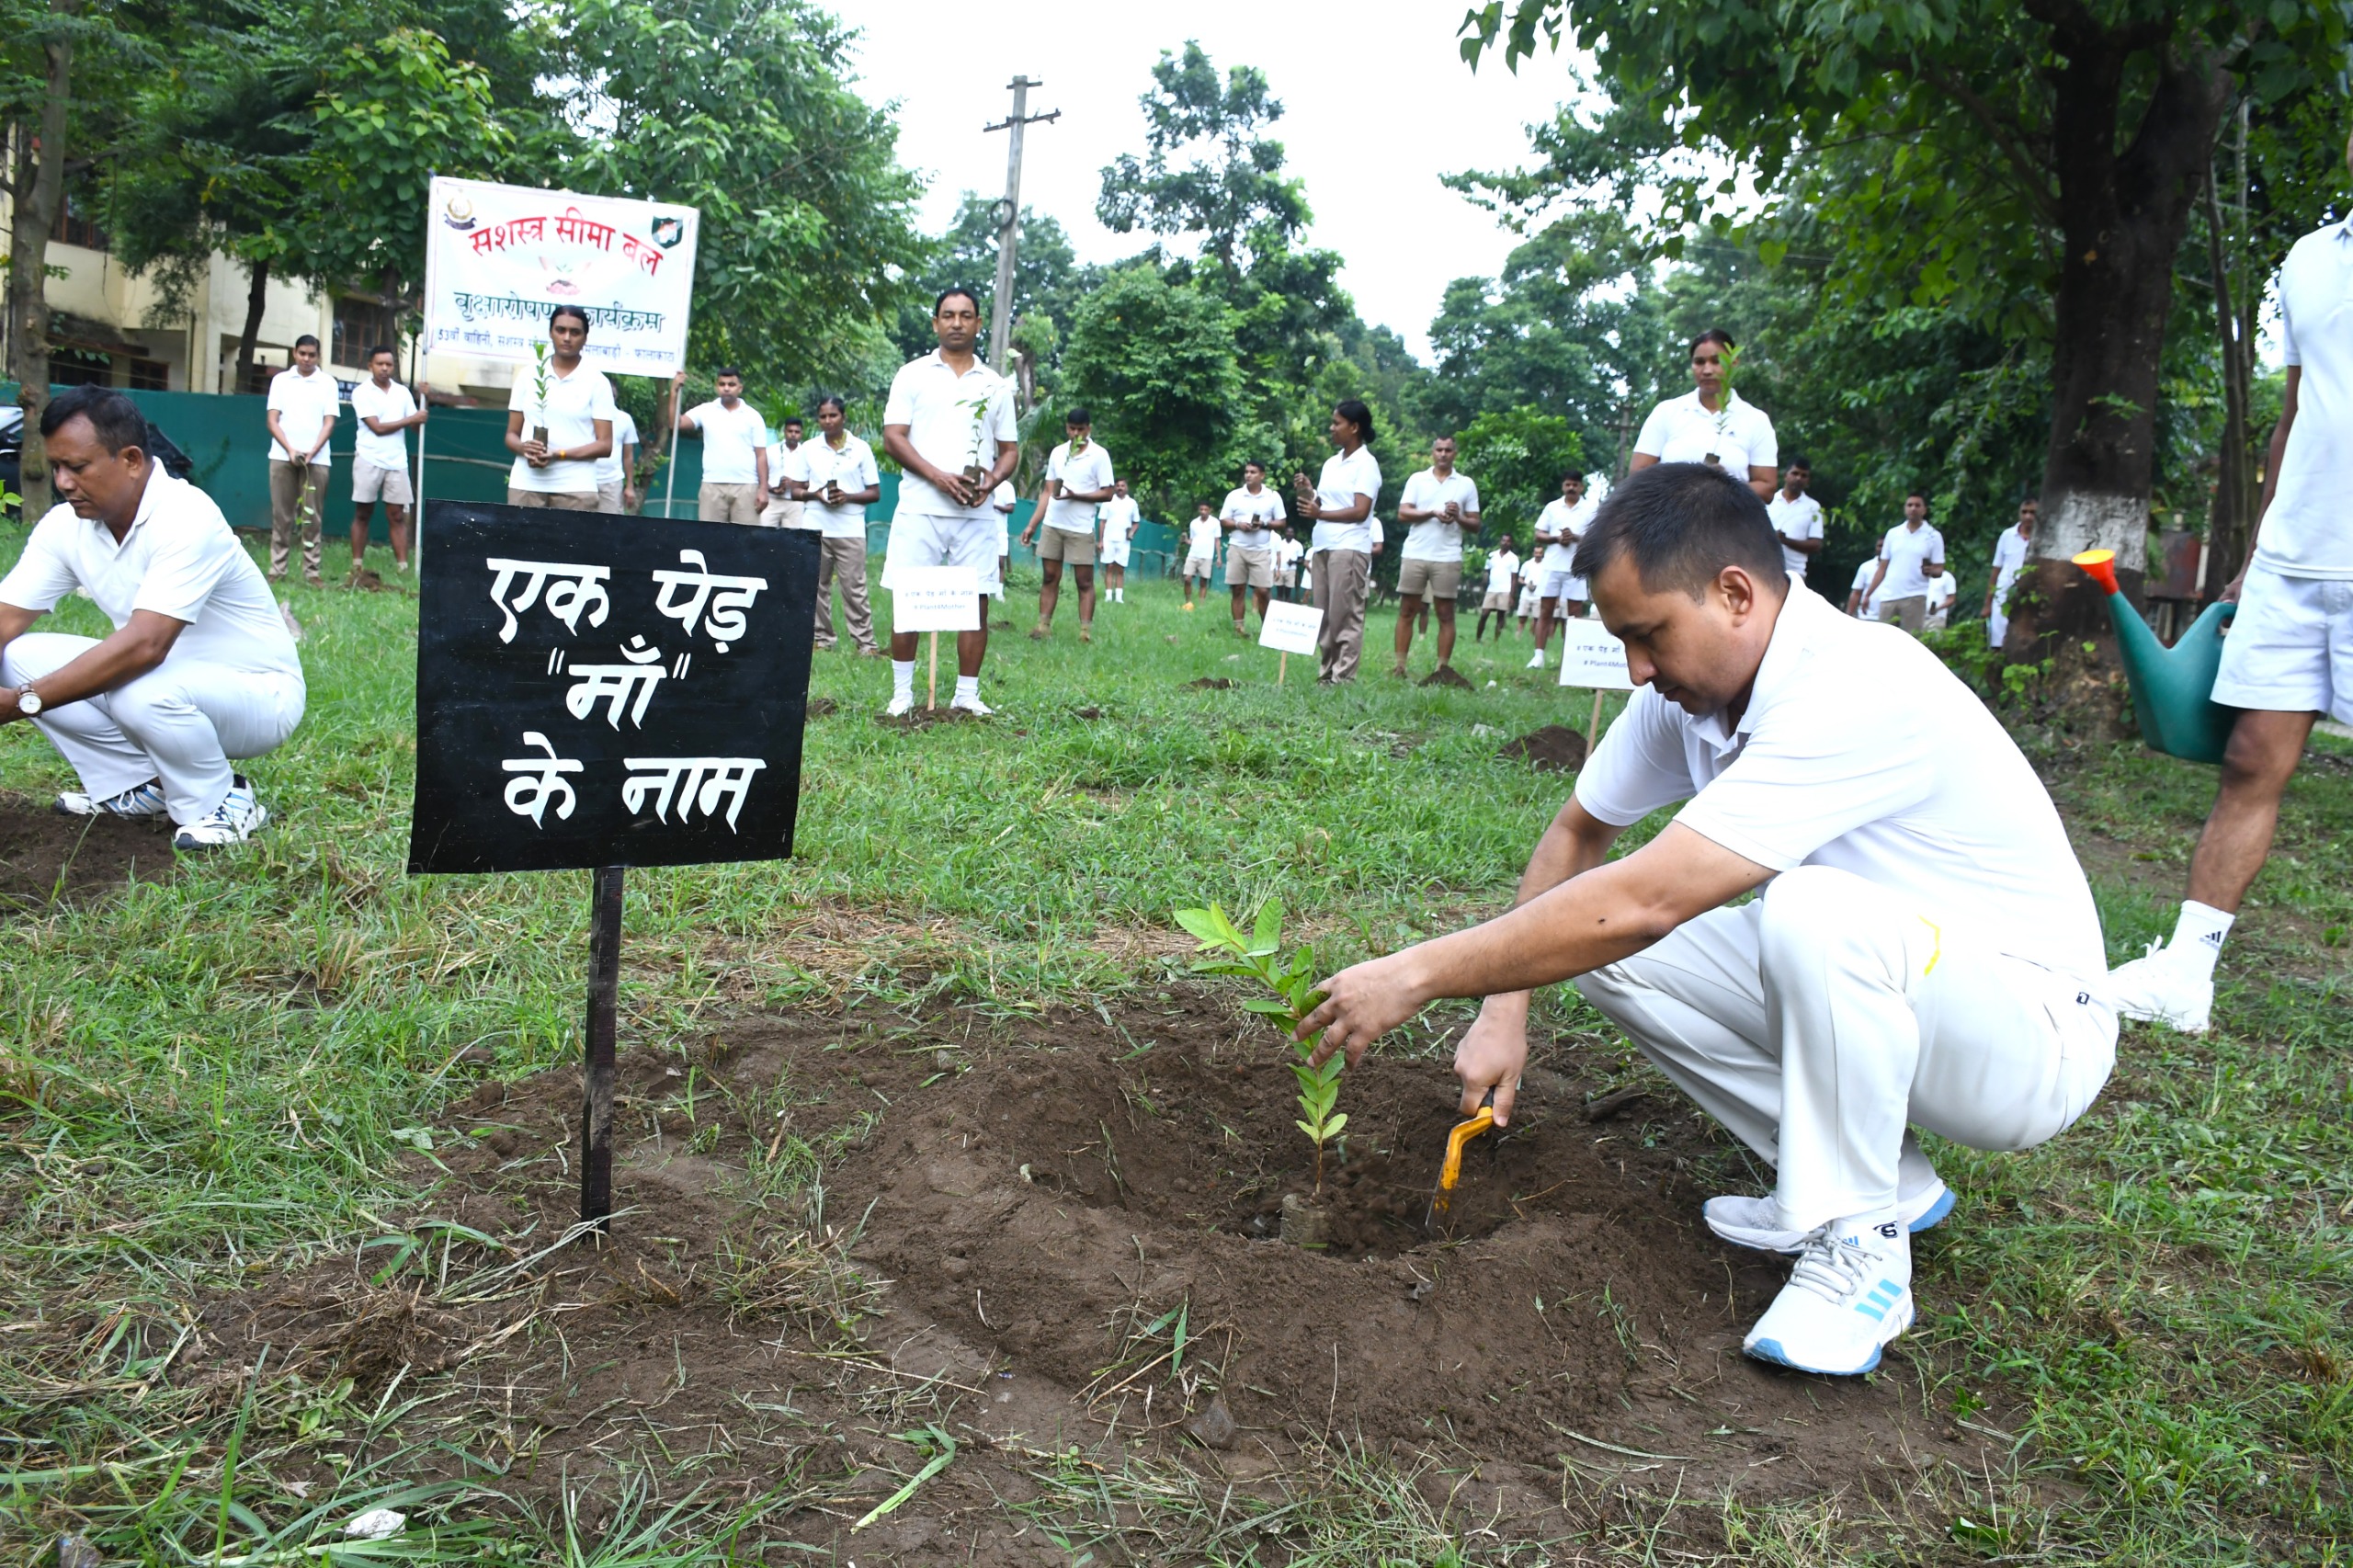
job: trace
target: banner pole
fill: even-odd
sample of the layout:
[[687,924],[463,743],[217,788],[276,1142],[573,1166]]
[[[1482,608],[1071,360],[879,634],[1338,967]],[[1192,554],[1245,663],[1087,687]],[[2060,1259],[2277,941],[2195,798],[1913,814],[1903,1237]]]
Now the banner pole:
[[677,464],[678,421],[680,411],[677,406],[681,389],[674,384],[667,393],[667,428],[665,446],[667,456],[665,470],[665,519],[669,520],[674,517],[676,475]]
[[608,865],[593,870],[588,998],[584,1066],[581,1135],[581,1220],[607,1233],[612,1208],[612,1157],[611,1127],[615,1090],[618,974],[622,920],[625,868]]
[[[429,417],[416,427],[417,444],[416,472],[411,508],[411,569],[421,580],[426,494],[426,443]],[[418,388],[424,345],[430,338],[430,312],[435,291],[434,245],[428,241],[426,247],[426,274],[418,333],[412,340],[410,387]],[[438,179],[438,170],[428,170],[426,226],[429,233],[435,184]],[[417,395],[420,408],[426,408],[426,401],[421,392]]]

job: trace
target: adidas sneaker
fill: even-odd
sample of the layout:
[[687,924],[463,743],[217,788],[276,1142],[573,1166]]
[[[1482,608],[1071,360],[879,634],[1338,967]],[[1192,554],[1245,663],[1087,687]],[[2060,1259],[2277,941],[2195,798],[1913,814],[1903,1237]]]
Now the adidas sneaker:
[[201,819],[183,825],[174,838],[174,848],[184,851],[210,849],[242,843],[268,824],[269,814],[258,799],[250,779],[242,775],[233,775],[233,788],[219,806]]
[[136,819],[151,819],[166,815],[169,809],[159,780],[153,779],[102,800],[80,791],[64,791],[56,798],[53,808],[58,814],[83,818],[103,814]]
[[2203,1033],[2209,1028],[2213,992],[2211,975],[2200,973],[2197,967],[2162,944],[2152,941],[2146,955],[2119,966],[2109,973],[2101,993],[2120,1017],[2165,1023],[2184,1033]]
[[[1803,1248],[1811,1233],[1785,1229],[1779,1225],[1776,1202],[1770,1196],[1761,1198],[1722,1196],[1707,1199],[1702,1211],[1709,1227],[1718,1237],[1737,1245],[1768,1252],[1796,1254]],[[1950,1213],[1955,1205],[1955,1194],[1939,1179],[1934,1179],[1926,1188],[1898,1200],[1895,1216],[1910,1234],[1930,1230]]]
[[1757,1359],[1825,1375],[1853,1376],[1870,1372],[1881,1363],[1882,1348],[1910,1326],[1915,1315],[1908,1237],[1904,1225],[1891,1216],[1881,1220],[1838,1220],[1807,1235],[1787,1285],[1743,1341],[1744,1352]]

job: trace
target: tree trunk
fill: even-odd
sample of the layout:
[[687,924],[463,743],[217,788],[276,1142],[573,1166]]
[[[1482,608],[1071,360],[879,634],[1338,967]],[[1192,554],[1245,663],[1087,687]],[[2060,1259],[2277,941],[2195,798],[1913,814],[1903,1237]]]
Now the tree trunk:
[[[48,511],[51,502],[49,467],[38,427],[50,398],[50,313],[45,296],[46,251],[62,205],[73,49],[70,37],[59,37],[44,45],[47,78],[38,132],[21,121],[17,125],[12,187],[13,202],[7,287],[11,372],[20,384],[17,401],[24,413],[20,481],[24,518],[37,518]],[[60,15],[78,9],[80,0],[52,0]]]
[[2053,312],[2052,420],[2034,548],[2034,575],[2013,612],[2006,652],[2014,660],[2040,657],[2039,646],[2057,635],[2107,638],[2109,627],[2098,590],[2067,562],[2079,551],[2111,549],[2127,594],[2138,604],[2144,581],[2159,368],[2174,267],[2233,84],[2211,48],[2165,60],[2131,144],[2117,152],[2123,90],[2135,40],[2097,27],[2085,12],[2069,9],[2054,21],[2054,42],[2065,63],[2054,73],[2054,138],[2064,251]]
[[2201,586],[2206,597],[2214,598],[2237,572],[2256,501],[2248,426],[2252,377],[2252,340],[2243,333],[2227,266],[2222,211],[2210,172],[2205,199],[2219,347],[2222,352],[2225,420],[2218,452],[2218,476],[2207,535],[2208,547]]
[[270,264],[267,257],[251,262],[247,311],[239,342],[232,392],[243,393],[251,381],[258,331],[264,315]]

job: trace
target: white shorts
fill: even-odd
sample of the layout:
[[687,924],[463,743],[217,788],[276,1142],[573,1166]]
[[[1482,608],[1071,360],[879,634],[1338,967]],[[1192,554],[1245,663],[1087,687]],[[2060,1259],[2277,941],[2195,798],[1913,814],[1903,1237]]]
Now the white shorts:
[[1129,563],[1131,541],[1126,537],[1106,536],[1100,542],[1098,557],[1100,563],[1107,566],[1124,566]]
[[1542,579],[1541,597],[1584,602],[1589,597],[1586,580],[1568,572],[1547,572]]
[[893,515],[886,542],[886,557],[879,585],[886,592],[893,588],[892,574],[902,564],[912,566],[950,565],[973,567],[977,574],[979,594],[995,597],[1003,591],[999,560],[1006,541],[1004,520],[994,513],[980,518],[912,512],[903,507]]
[[2340,722],[2353,723],[2353,580],[2289,577],[2257,562],[2248,568],[2238,609],[2225,639],[2212,699],[2220,704],[2256,710],[2324,712]]

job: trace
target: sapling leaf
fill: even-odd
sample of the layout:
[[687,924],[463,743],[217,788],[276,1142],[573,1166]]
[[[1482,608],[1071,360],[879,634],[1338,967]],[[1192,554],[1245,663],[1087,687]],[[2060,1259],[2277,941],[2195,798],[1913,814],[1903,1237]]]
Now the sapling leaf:
[[1211,911],[1200,909],[1181,909],[1174,912],[1174,917],[1181,927],[1207,946],[1216,945],[1219,940],[1216,925],[1211,921]]
[[1297,1120],[1294,1124],[1313,1141],[1320,1144],[1323,1140],[1316,1127],[1306,1120]]
[[1344,1113],[1330,1116],[1324,1123],[1324,1137],[1337,1136],[1344,1129],[1349,1118]]
[[1250,998],[1242,1003],[1245,1010],[1286,1020],[1294,1017],[1294,1012],[1290,1004],[1282,1000],[1264,998]]
[[1274,954],[1279,948],[1283,911],[1279,901],[1270,897],[1260,907],[1256,915],[1251,948],[1253,954]]

